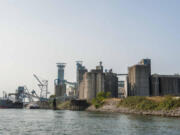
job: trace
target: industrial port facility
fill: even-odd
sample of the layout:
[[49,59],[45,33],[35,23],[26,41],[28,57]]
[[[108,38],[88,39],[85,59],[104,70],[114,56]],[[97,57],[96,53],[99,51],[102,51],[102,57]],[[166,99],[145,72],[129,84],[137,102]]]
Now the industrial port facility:
[[[107,92],[111,93],[111,97],[116,98],[124,98],[130,96],[158,96],[171,95],[180,96],[180,75],[177,74],[173,75],[167,75],[151,74],[151,59],[142,59],[139,63],[132,66],[128,67],[128,73],[114,73],[112,69],[108,70],[104,68],[102,62],[99,62],[99,64],[95,69],[89,70],[84,66],[82,61],[76,61],[76,82],[70,82],[66,80],[64,76],[65,76],[64,71],[67,63],[57,63],[57,68],[58,70],[57,75],[57,79],[54,80],[54,94],[53,98],[55,98],[62,101],[67,100],[85,100],[89,101],[96,97],[99,92]],[[39,89],[40,89],[40,93],[38,93],[34,90],[30,91],[26,86],[19,86],[15,93],[9,93],[3,92],[3,98],[0,99],[0,108],[22,108],[26,105],[31,104],[36,101],[43,103],[52,100],[48,95],[49,94],[48,89],[48,80],[40,80],[38,76],[34,74],[34,78],[37,80]],[[126,77],[124,80],[118,79],[122,76]]]
[[[55,93],[56,97],[71,96],[75,96],[79,99],[90,100],[96,97],[97,93],[102,92],[110,92],[112,97],[117,98],[132,96],[155,96],[174,95],[179,96],[180,94],[180,75],[177,74],[173,75],[167,75],[151,74],[151,59],[142,59],[139,63],[132,66],[128,67],[128,73],[120,73],[122,74],[117,73],[113,73],[112,69],[108,70],[104,69],[101,61],[97,67],[96,68],[89,71],[83,65],[82,61],[77,61],[76,66],[77,64],[77,77],[76,82],[69,82],[65,80],[64,79],[64,72],[65,64],[63,63],[59,63],[57,64],[58,70],[58,79],[55,80]],[[121,80],[117,78],[120,76],[125,76],[125,80]],[[70,88],[66,89],[68,84],[72,84]]]

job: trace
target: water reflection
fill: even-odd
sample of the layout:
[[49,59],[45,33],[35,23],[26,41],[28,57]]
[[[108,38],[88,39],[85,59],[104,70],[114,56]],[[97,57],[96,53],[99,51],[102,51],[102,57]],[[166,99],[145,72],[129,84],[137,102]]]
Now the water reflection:
[[97,113],[88,112],[66,111],[62,111],[40,110],[0,110],[0,135],[41,135],[122,135],[145,135],[143,134],[150,135],[161,135],[159,134],[167,135],[171,134],[172,135],[179,135],[180,131],[180,119],[178,118],[155,117],[149,116],[129,115],[119,114]]

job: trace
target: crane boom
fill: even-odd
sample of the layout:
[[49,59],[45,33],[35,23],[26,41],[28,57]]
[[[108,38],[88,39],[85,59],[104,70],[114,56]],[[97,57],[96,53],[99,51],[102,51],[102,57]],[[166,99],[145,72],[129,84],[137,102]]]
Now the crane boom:
[[43,80],[41,81],[34,73],[33,75],[38,82],[39,84],[38,85],[40,89],[40,97],[39,95],[41,101],[42,98],[43,99],[47,99],[48,91],[48,80]]
[[42,87],[43,85],[43,84],[38,77],[34,74],[33,75],[40,84]]

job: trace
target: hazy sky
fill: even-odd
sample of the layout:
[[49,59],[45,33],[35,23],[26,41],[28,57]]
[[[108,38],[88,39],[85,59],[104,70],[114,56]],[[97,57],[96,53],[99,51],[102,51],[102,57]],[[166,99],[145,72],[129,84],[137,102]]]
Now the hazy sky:
[[57,76],[56,62],[66,62],[67,66],[65,72],[65,78],[71,81],[75,81],[76,75],[76,69],[75,61],[79,60],[83,60],[85,66],[89,69],[93,68],[97,65],[99,61],[102,61],[106,69],[113,68],[114,72],[123,73],[127,73],[127,67],[136,63],[142,58],[152,58],[152,72],[155,73],[169,74],[180,73],[180,0],[0,0],[0,86],[0,96],[3,90],[13,92],[20,85],[26,85],[30,89],[38,89],[36,85],[37,83],[33,76],[34,73],[43,78],[49,80],[49,88],[52,95],[54,91],[53,81]]

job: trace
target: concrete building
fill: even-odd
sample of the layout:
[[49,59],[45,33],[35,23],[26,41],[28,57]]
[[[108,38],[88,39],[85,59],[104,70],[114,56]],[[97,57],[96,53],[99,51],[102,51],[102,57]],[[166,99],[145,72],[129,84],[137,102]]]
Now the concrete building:
[[54,81],[55,89],[55,96],[58,97],[65,96],[66,94],[66,86],[65,82],[66,82],[64,79],[64,73],[65,63],[57,63],[58,71],[58,78]]
[[79,96],[78,95],[80,90],[80,83],[81,83],[83,79],[83,75],[87,72],[88,72],[88,71],[85,66],[82,65],[82,61],[77,61],[76,64],[77,68],[76,73],[76,80],[77,82],[75,95]]
[[180,95],[180,75],[159,75],[157,74],[151,75],[151,60],[149,59],[143,59],[140,63],[128,68],[128,83],[127,96],[156,96],[173,95]]
[[118,81],[118,97],[121,98],[125,96],[125,81]]
[[66,94],[66,84],[63,84],[59,85],[55,85],[55,93],[56,97],[59,97],[67,95]]
[[157,96],[172,95],[180,95],[180,75],[159,75],[155,74],[151,76],[151,92],[150,90],[151,96]]
[[136,96],[134,95],[143,96],[150,96],[150,84],[151,68],[151,60],[149,59],[144,59],[140,61],[140,63],[128,68],[128,96]]
[[117,97],[118,95],[118,79],[116,75],[117,74],[112,73],[112,70],[109,72],[104,73],[103,70],[102,62],[100,62],[100,65],[95,68],[97,69],[92,70],[89,72],[84,73],[83,78],[84,79],[80,82],[79,89],[79,99],[85,99],[90,100],[96,97],[99,92],[111,92],[112,97]]
[[104,84],[105,92],[111,92],[111,96],[117,98],[118,96],[118,78],[116,74],[111,71],[113,70],[108,71],[110,72],[105,72],[105,77],[104,75],[105,79],[104,77],[105,81]]
[[75,87],[68,85],[69,86],[65,86],[67,87],[66,90],[66,95],[69,96],[75,96],[75,91],[76,93]]

